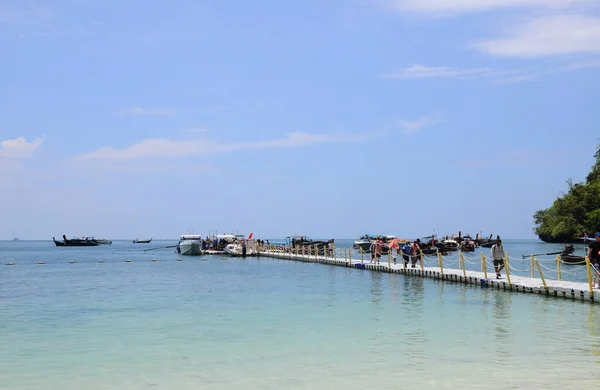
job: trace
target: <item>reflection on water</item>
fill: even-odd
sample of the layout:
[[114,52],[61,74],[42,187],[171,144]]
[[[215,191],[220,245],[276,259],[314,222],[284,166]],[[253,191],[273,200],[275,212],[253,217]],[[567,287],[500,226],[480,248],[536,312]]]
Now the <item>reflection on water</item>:
[[496,343],[497,351],[499,356],[509,357],[513,353],[506,349],[506,342],[510,336],[511,330],[511,309],[510,311],[512,293],[501,293],[498,291],[493,297],[493,302],[492,314],[490,320],[495,324],[495,331],[494,335]]

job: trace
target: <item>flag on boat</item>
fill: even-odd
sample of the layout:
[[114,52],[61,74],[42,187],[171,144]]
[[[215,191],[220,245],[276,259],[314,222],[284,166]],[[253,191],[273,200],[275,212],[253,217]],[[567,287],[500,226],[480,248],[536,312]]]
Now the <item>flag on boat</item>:
[[248,238],[248,240],[252,239],[253,235],[253,233],[251,232]]

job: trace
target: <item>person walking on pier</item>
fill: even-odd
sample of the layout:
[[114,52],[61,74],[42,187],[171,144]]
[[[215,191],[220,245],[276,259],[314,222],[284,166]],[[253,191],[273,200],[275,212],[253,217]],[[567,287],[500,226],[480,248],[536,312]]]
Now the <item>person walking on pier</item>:
[[600,277],[599,279],[600,273],[600,232],[595,232],[595,241],[591,241],[589,244],[589,249],[587,255],[594,270],[594,282],[597,282],[598,288],[600,288]]
[[393,264],[396,265],[399,249],[399,245],[397,239],[395,238],[390,242],[389,247],[389,251],[391,252],[391,256],[393,260]]
[[375,251],[375,259],[377,264],[381,263],[380,262],[381,257],[382,253],[382,240],[380,239],[378,239],[375,243],[374,247]]
[[491,248],[491,255],[493,262],[494,267],[496,274],[496,278],[500,280],[501,272],[504,268],[504,260],[505,254],[504,249],[502,245],[501,239],[497,238],[496,242]]
[[419,253],[421,249],[418,243],[418,240],[414,240],[410,247],[411,265],[412,268],[415,268],[416,266],[417,261],[419,257]]
[[408,265],[410,259],[410,255],[411,249],[410,241],[406,241],[402,248],[402,253],[404,264],[404,268],[406,269]]

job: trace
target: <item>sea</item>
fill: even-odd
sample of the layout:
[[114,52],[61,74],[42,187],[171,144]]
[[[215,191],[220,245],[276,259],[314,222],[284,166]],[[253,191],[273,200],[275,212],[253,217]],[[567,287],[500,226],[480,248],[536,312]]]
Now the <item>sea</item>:
[[[176,240],[153,240],[151,244],[134,244],[128,239],[97,247],[55,247],[52,241],[0,241],[0,390],[200,389],[598,389],[600,385],[600,305],[530,294],[509,292],[437,280],[270,258],[230,258],[219,256],[182,257],[166,246],[176,245]],[[560,245],[545,244],[535,240],[503,240],[514,267],[530,273],[529,254],[550,253],[562,249]],[[583,267],[564,265],[564,278],[586,280]],[[466,258],[476,270],[482,252],[489,257],[489,249],[481,248]],[[548,269],[557,268],[552,256],[537,256]],[[353,240],[336,240],[337,246],[350,248]]]

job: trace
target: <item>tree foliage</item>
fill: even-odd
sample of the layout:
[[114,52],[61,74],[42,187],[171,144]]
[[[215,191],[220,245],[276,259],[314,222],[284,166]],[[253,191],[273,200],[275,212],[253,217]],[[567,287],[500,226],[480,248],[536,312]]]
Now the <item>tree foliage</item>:
[[596,161],[587,177],[585,183],[574,183],[571,179],[567,179],[568,191],[556,200],[550,208],[536,211],[533,216],[535,224],[534,232],[545,242],[573,242],[585,232],[593,232],[600,231],[600,143],[594,156]]

